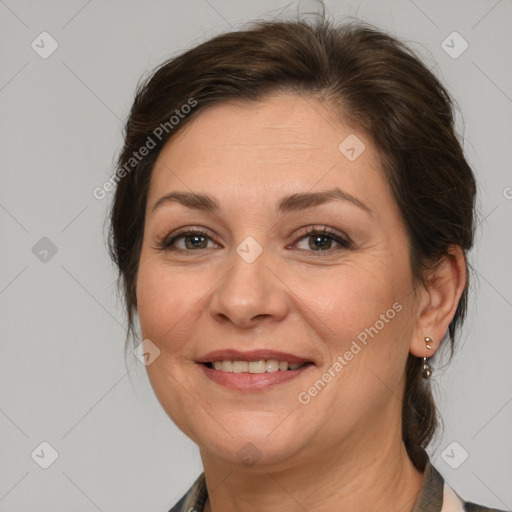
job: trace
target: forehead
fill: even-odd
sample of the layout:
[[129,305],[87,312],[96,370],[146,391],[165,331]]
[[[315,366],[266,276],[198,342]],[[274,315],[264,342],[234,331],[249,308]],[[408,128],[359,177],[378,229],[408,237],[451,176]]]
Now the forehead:
[[361,194],[363,187],[370,190],[385,187],[379,158],[368,136],[351,128],[334,115],[332,109],[315,99],[287,94],[278,94],[257,102],[222,103],[206,109],[167,142],[156,161],[151,181],[148,204],[158,199],[157,195],[172,189],[187,190],[197,192],[215,191],[228,197],[231,192],[249,187],[252,195],[262,198],[312,189],[341,186],[350,193]]

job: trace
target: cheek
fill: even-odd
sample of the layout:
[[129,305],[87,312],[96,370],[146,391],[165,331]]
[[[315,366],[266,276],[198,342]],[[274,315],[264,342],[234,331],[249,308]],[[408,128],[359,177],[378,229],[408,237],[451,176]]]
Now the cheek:
[[304,304],[304,311],[308,310],[315,314],[325,325],[325,330],[338,339],[343,343],[376,324],[380,330],[399,319],[400,315],[397,309],[404,310],[404,299],[407,295],[408,285],[407,279],[381,264],[377,266],[360,260],[352,264],[350,262],[340,267],[312,278],[310,274],[296,283],[295,290]]
[[308,321],[318,333],[325,333],[323,339],[326,356],[323,371],[329,371],[336,376],[325,397],[327,403],[353,405],[352,399],[378,401],[392,389],[398,390],[408,353],[409,339],[412,327],[410,314],[411,298],[407,262],[396,261],[394,265],[388,265],[385,260],[372,258],[359,258],[356,262],[347,264],[319,279],[302,278],[296,289],[302,303],[301,314],[310,316]]
[[[348,428],[359,419],[370,414],[376,414],[394,397],[399,395],[408,352],[410,329],[408,280],[392,271],[386,266],[361,265],[361,259],[356,266],[347,266],[338,272],[332,272],[329,279],[323,279],[322,295],[309,279],[303,279],[299,297],[303,303],[301,315],[309,315],[308,323],[319,333],[324,332],[323,343],[326,354],[320,379],[327,384],[312,400],[319,416],[325,415],[334,432],[338,432],[343,424]],[[312,397],[316,395],[314,379],[303,391]]]
[[198,275],[194,275],[179,268],[173,268],[161,262],[141,256],[141,263],[139,269],[137,283],[137,302],[139,319],[143,338],[149,338],[159,345],[181,339],[176,333],[189,323],[193,322],[197,307],[208,288]]
[[[146,369],[152,387],[158,400],[169,416],[187,435],[191,434],[188,428],[189,423],[200,422],[195,416],[201,416],[196,412],[192,411],[189,418],[183,416],[182,411],[190,410],[190,391],[194,389],[194,382],[190,381],[189,368],[191,362],[184,356],[197,323],[197,308],[208,287],[201,286],[201,280],[179,269],[171,268],[155,258],[147,258],[142,254],[137,281],[137,303],[142,339],[149,339],[160,349],[160,354]],[[190,390],[184,393],[184,389]]]

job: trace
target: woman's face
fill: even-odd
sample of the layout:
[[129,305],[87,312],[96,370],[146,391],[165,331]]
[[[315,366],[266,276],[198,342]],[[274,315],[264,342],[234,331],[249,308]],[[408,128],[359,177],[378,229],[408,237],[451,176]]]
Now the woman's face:
[[148,195],[144,235],[137,282],[137,297],[142,336],[158,347],[160,354],[147,368],[152,387],[166,412],[183,431],[201,447],[202,453],[236,463],[286,464],[294,460],[382,443],[383,437],[399,433],[405,365],[418,314],[411,273],[407,233],[369,137],[338,122],[320,102],[291,95],[277,95],[258,103],[218,105],[203,112],[165,146],[155,165]]

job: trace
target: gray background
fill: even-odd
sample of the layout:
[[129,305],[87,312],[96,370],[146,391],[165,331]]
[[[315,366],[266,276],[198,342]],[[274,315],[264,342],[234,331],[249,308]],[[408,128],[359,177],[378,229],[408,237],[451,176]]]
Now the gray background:
[[[124,316],[113,286],[115,275],[104,247],[103,222],[109,199],[96,200],[91,192],[112,174],[114,158],[120,148],[122,123],[128,112],[138,78],[164,59],[222,31],[233,30],[252,18],[275,16],[287,3],[274,0],[237,2],[222,0],[158,1],[48,1],[0,0],[0,135],[2,143],[0,205],[2,243],[0,276],[1,338],[0,379],[0,511],[165,511],[185,492],[202,469],[195,446],[176,429],[160,407],[148,383],[144,366],[131,356],[126,367],[123,355]],[[464,498],[501,508],[512,508],[512,359],[511,232],[512,188],[511,162],[512,76],[510,64],[512,4],[511,0],[435,1],[416,0],[360,1],[327,1],[332,16],[355,15],[408,41],[444,81],[460,105],[459,127],[468,157],[477,172],[480,189],[477,246],[471,255],[476,277],[472,291],[470,314],[456,358],[446,370],[436,370],[434,382],[446,428],[429,450],[438,469]],[[58,42],[58,49],[45,60],[30,46],[33,41],[48,51],[51,41],[40,33],[46,31]],[[470,45],[458,58],[452,56],[465,43],[457,36],[448,39],[451,57],[441,45],[454,30]],[[45,470],[38,465],[52,460],[44,440],[58,452],[58,459]],[[286,12],[297,13],[297,3],[290,3]],[[302,2],[300,11],[308,11],[312,3]]]

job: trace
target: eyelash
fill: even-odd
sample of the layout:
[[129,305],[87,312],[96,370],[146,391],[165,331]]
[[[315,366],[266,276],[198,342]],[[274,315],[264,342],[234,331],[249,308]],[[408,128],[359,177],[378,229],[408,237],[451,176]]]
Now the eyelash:
[[[198,252],[202,249],[178,249],[171,247],[178,239],[190,236],[202,236],[212,240],[207,232],[201,229],[188,229],[171,235],[167,235],[156,241],[155,249],[163,251],[179,251],[183,253],[191,253]],[[338,250],[347,249],[351,249],[353,245],[348,236],[342,236],[336,232],[327,227],[320,228],[311,226],[301,231],[297,236],[299,236],[295,244],[304,239],[316,235],[323,236],[331,239],[341,246]],[[324,254],[333,252],[332,247],[331,249],[315,251],[304,249],[299,249],[307,252]]]

